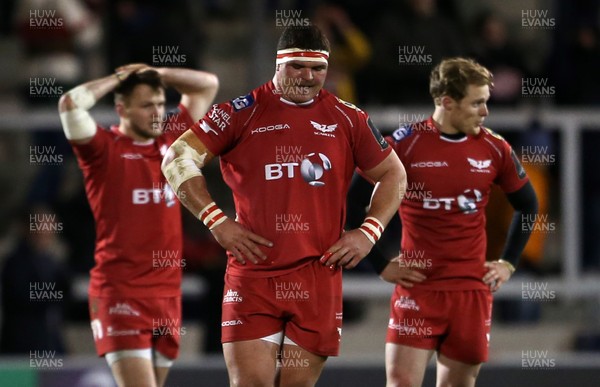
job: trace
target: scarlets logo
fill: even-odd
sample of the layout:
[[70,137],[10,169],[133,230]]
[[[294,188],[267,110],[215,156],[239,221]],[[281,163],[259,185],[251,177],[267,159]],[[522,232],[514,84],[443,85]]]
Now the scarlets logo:
[[335,137],[336,136],[332,133],[336,130],[338,123],[329,125],[325,124],[321,124],[311,120],[310,122],[313,127],[318,131],[313,134],[320,135],[331,137]]

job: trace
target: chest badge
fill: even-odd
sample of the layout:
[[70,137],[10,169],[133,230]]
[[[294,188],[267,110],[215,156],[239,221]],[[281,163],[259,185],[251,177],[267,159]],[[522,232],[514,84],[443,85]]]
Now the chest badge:
[[319,135],[330,137],[336,137],[333,133],[336,129],[338,125],[337,123],[329,125],[325,124],[321,124],[311,120],[310,122],[312,126],[316,129],[316,133],[315,131],[314,134]]
[[482,160],[476,160],[471,158],[467,158],[467,160],[471,166],[471,172],[484,173],[490,173],[489,167],[491,166],[492,159]]

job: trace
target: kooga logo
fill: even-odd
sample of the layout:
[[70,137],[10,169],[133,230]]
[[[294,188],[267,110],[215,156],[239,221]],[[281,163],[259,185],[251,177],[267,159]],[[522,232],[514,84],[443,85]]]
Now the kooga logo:
[[251,134],[262,133],[280,130],[289,129],[291,127],[287,124],[275,124],[273,125],[269,125],[256,128],[251,131]]
[[411,163],[411,167],[414,168],[431,168],[444,167],[448,167],[448,163],[444,161],[420,161],[422,162],[417,162]]

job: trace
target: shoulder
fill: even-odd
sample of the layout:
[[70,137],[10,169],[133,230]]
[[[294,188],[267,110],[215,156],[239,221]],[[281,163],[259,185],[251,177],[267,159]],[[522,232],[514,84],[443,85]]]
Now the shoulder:
[[355,105],[340,98],[332,94],[325,90],[321,91],[324,92],[323,99],[334,105],[339,111],[345,113],[345,114],[360,115],[367,117],[366,111],[365,112]]
[[499,151],[500,154],[504,154],[512,152],[512,148],[510,144],[506,140],[505,138],[496,132],[491,129],[486,127],[482,127],[482,134],[481,139],[485,140],[484,142],[488,144],[493,148]]
[[355,105],[340,98],[324,90],[322,91],[326,94],[322,95],[322,100],[333,113],[342,119],[342,122],[347,122],[350,129],[351,128],[360,127],[366,125],[372,126],[373,125],[370,121],[368,114]]
[[486,127],[481,127],[482,129],[482,137],[487,139],[489,141],[494,142],[492,143],[504,144],[508,145],[507,141],[504,138],[504,137],[499,134],[491,129]]
[[252,107],[254,107],[260,103],[264,103],[273,98],[273,89],[269,83],[265,83],[249,92],[248,94],[239,96],[225,103],[230,105],[234,113],[244,114],[244,112],[253,110]]
[[412,135],[413,131],[413,129],[412,125],[404,125],[393,131],[391,136],[394,142],[397,143]]

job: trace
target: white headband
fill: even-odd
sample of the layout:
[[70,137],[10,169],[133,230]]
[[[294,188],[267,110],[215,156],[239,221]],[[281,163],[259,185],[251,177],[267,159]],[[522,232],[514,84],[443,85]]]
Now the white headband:
[[281,64],[286,63],[290,61],[297,60],[313,62],[319,62],[327,64],[328,63],[329,53],[328,51],[317,50],[313,50],[294,48],[287,49],[277,50],[276,64]]

